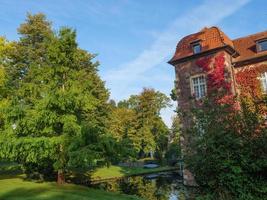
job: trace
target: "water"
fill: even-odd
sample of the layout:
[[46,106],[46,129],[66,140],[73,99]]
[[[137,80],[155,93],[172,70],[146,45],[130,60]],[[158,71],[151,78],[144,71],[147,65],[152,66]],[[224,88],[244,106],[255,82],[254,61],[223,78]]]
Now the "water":
[[125,193],[123,194],[135,195],[140,197],[146,200],[187,200],[192,198],[190,196],[192,192],[187,188],[182,185],[181,178],[177,172],[166,172],[164,173],[152,174],[144,176],[139,176],[129,177],[118,180],[112,180],[94,185],[93,187],[95,187],[99,189],[103,189],[107,191]]

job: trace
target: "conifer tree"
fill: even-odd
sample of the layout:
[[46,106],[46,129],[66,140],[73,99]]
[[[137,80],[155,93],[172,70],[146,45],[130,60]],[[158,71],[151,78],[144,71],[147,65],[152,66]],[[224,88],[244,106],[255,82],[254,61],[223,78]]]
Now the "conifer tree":
[[44,172],[46,168],[54,169],[58,170],[58,183],[64,183],[64,172],[70,168],[92,167],[96,165],[96,160],[108,157],[113,148],[105,148],[111,143],[107,135],[107,130],[108,113],[109,107],[107,102],[109,94],[97,72],[98,63],[91,60],[96,56],[79,48],[76,39],[76,32],[70,28],[64,27],[57,32],[52,31],[51,23],[46,18],[43,14],[29,15],[25,23],[20,26],[18,30],[20,37],[19,41],[14,42],[14,50],[9,53],[8,65],[6,67],[6,72],[10,78],[8,84],[12,92],[9,96],[10,104],[5,111],[6,121],[3,135],[9,139],[5,146],[3,138],[0,149],[0,157],[4,157],[15,160],[23,164],[26,169],[30,168],[28,171],[37,170]]

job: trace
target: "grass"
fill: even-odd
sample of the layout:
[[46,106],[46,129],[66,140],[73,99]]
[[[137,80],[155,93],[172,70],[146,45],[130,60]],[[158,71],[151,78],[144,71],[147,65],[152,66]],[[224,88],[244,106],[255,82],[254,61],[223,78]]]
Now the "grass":
[[[60,186],[55,183],[51,182],[39,183],[27,181],[23,181],[24,175],[16,175],[20,168],[16,163],[0,162],[0,183],[0,199],[7,200],[138,200],[139,198],[132,196],[123,195],[115,193],[110,193],[103,191],[81,186],[76,185],[72,184],[67,184]],[[119,178],[126,176],[151,173],[170,170],[175,169],[174,167],[162,167],[151,169],[147,169],[140,167],[123,167],[117,166],[111,165],[113,166],[99,168],[90,175],[93,181],[97,181],[102,179]]]
[[95,171],[93,173],[91,176],[92,181],[93,180],[97,180],[114,178],[118,178],[126,176],[136,175],[152,173],[157,172],[165,171],[169,170],[176,169],[175,167],[168,167],[170,166],[161,167],[150,169],[148,169],[140,167],[123,167],[117,166],[111,165],[113,166],[99,168]]
[[103,191],[75,185],[71,184],[67,184],[59,186],[55,183],[45,182],[47,183],[39,183],[24,181],[22,176],[0,176],[0,199],[3,200],[138,200],[138,198],[132,196],[122,195],[115,193],[110,193]]

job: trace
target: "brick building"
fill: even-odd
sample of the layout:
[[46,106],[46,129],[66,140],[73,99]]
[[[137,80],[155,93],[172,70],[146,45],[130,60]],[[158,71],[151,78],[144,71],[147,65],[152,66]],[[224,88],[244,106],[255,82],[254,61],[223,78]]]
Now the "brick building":
[[[223,56],[224,70],[227,71],[225,78],[229,84],[229,89],[233,95],[240,95],[242,92],[242,88],[237,81],[239,72],[250,73],[249,70],[260,68],[261,70],[257,77],[262,93],[267,93],[267,31],[258,33],[240,38],[236,39],[231,39],[217,27],[203,28],[201,31],[187,36],[180,40],[177,45],[175,54],[169,62],[169,63],[175,67],[176,78],[175,83],[178,101],[178,107],[181,111],[186,112],[190,110],[192,98],[196,99],[200,99],[206,96],[207,92],[207,74],[203,67],[199,67],[198,62],[202,59],[208,58],[211,64],[210,65],[216,61],[218,57]],[[182,132],[181,143],[184,154],[187,150],[186,145],[190,139],[190,136],[186,134],[185,130],[190,126],[190,119],[184,116],[181,120],[182,126]],[[193,177],[188,170],[184,170],[184,176],[185,184],[192,185],[193,184]]]

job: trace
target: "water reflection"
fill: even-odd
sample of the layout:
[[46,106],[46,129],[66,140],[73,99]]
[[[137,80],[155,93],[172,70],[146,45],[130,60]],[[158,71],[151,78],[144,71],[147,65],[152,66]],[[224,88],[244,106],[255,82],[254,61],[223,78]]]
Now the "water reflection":
[[177,173],[174,172],[170,173],[163,173],[151,175],[130,177],[118,180],[114,180],[103,183],[100,183],[93,186],[95,187],[114,192],[119,192],[127,194],[134,195],[141,197],[146,200],[185,200],[189,199],[189,190],[182,186],[180,177]]

